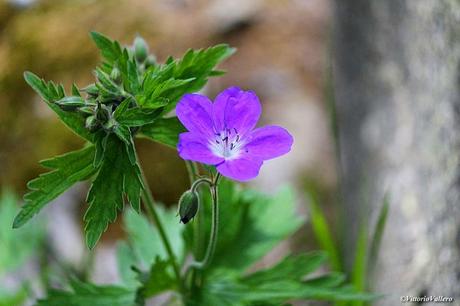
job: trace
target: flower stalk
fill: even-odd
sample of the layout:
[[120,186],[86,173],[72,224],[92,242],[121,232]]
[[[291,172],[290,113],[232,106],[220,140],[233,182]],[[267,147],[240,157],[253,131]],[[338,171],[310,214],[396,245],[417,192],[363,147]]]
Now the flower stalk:
[[200,179],[194,182],[192,186],[192,190],[202,183],[207,182],[210,186],[211,190],[212,202],[212,211],[211,232],[208,244],[205,255],[202,261],[197,262],[193,262],[190,266],[190,268],[194,268],[202,270],[206,268],[210,263],[214,254],[217,242],[218,231],[219,223],[219,214],[218,183],[220,178],[220,174],[216,174],[218,175],[212,181],[206,178]]
[[180,269],[178,265],[170,243],[155,207],[155,202],[151,191],[142,168],[140,166],[142,181],[144,186],[142,190],[142,196],[143,202],[147,212],[147,214],[151,222],[154,223],[158,230],[163,244],[166,250],[176,278],[179,292],[184,293],[185,290],[181,276]]

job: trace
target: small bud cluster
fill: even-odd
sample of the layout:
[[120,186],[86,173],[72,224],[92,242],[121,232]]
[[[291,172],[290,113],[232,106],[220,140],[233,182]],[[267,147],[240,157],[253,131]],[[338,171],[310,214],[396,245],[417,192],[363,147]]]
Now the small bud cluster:
[[157,64],[156,58],[154,54],[149,54],[149,49],[147,44],[143,38],[139,36],[137,36],[134,41],[133,46],[131,50],[134,51],[134,56],[139,66],[139,69],[142,71],[148,68]]
[[[79,89],[74,85],[72,89],[72,96],[66,97],[55,102],[63,110],[71,112],[79,112],[83,114],[85,118],[85,126],[90,132],[94,133],[102,129],[107,132],[111,132],[117,124],[114,115],[117,108],[124,101],[129,100],[128,108],[136,107],[136,102],[135,97],[126,91],[123,82],[122,72],[115,64],[113,67],[105,66],[99,67],[95,69],[96,82],[84,88]],[[150,54],[147,43],[140,37],[136,37],[131,47],[127,48],[129,60],[130,59],[136,62],[137,74],[140,75],[148,68],[156,65],[156,59],[154,55]],[[83,97],[81,93],[87,94]]]

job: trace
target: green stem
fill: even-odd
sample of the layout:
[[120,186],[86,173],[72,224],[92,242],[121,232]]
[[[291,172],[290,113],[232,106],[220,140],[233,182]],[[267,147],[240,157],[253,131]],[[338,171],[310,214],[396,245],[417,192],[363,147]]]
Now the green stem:
[[[211,232],[209,240],[207,249],[203,260],[199,262],[195,262],[190,265],[191,268],[202,269],[206,268],[212,260],[215,250],[217,242],[219,220],[218,191],[218,182],[220,177],[219,173],[211,184],[212,206],[212,215]],[[202,179],[202,182],[210,182],[206,179]],[[198,186],[198,181],[194,182],[194,186]]]
[[155,202],[147,181],[141,168],[141,174],[144,187],[142,195],[143,203],[144,203],[149,217],[153,222],[156,226],[159,232],[162,241],[164,245],[174,271],[177,281],[178,287],[181,293],[184,293],[184,288],[181,276],[179,267],[178,265],[170,243],[160,219],[155,207]]

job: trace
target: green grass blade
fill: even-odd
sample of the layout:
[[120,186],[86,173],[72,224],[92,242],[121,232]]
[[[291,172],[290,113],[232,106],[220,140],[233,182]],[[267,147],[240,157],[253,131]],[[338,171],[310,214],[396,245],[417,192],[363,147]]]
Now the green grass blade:
[[327,252],[330,259],[331,265],[333,270],[338,271],[342,271],[342,265],[340,260],[339,251],[336,243],[332,235],[331,231],[324,214],[319,205],[318,201],[318,197],[315,191],[310,189],[308,193],[310,200],[309,202],[310,206],[310,213],[311,221],[313,232],[317,241],[321,248]]
[[382,206],[380,210],[371,241],[369,259],[368,265],[371,272],[375,267],[377,260],[380,247],[389,211],[389,197],[387,192],[384,196]]
[[[355,289],[359,292],[364,292],[366,288],[367,270],[367,255],[368,246],[367,239],[368,238],[367,231],[367,226],[363,225],[360,230],[358,238],[356,245],[355,254],[355,258],[351,277],[351,281]],[[354,306],[360,306],[364,303],[360,301],[357,301],[350,304]]]

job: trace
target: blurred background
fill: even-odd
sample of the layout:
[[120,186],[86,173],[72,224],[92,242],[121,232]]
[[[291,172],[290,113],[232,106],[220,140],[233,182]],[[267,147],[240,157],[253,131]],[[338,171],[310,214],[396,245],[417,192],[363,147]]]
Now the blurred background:
[[[13,194],[20,198],[26,191],[26,182],[43,172],[37,161],[81,147],[82,141],[67,130],[23,80],[23,71],[30,70],[46,79],[63,83],[68,90],[74,80],[80,88],[95,79],[91,69],[101,60],[88,34],[93,29],[125,44],[131,44],[137,33],[144,38],[161,63],[169,54],[178,57],[189,48],[200,48],[223,42],[237,48],[237,53],[219,67],[229,72],[222,77],[211,79],[204,92],[211,97],[231,85],[255,90],[263,103],[264,111],[261,123],[283,125],[294,135],[295,143],[292,153],[264,165],[259,177],[251,183],[256,189],[271,192],[282,182],[296,187],[299,213],[308,216],[313,193],[337,237],[337,244],[343,255],[344,269],[353,272],[356,241],[363,223],[374,227],[386,195],[391,206],[373,288],[390,296],[380,305],[397,305],[400,295],[443,295],[460,297],[460,247],[458,163],[460,143],[457,133],[459,108],[460,3],[453,1],[407,1],[257,0],[166,0],[104,1],[0,0],[0,185],[13,203]],[[28,241],[34,241],[28,234],[46,237],[47,257],[79,268],[90,260],[85,250],[81,220],[86,207],[85,198],[87,186],[80,184],[47,206],[41,214],[43,233],[23,233]],[[145,140],[138,140],[139,154],[149,181],[162,188],[152,190],[157,200],[173,207],[189,183],[184,164],[172,150]],[[91,273],[96,283],[112,283],[117,281],[114,245],[124,235],[120,218],[104,235],[94,254],[97,269]],[[35,274],[44,258],[33,257],[18,266],[0,260],[0,293],[16,291],[21,280]],[[314,249],[320,246],[308,222],[302,231],[271,253],[260,265],[267,265],[287,252]],[[0,259],[9,245],[0,243]],[[0,224],[8,232],[10,225]]]

